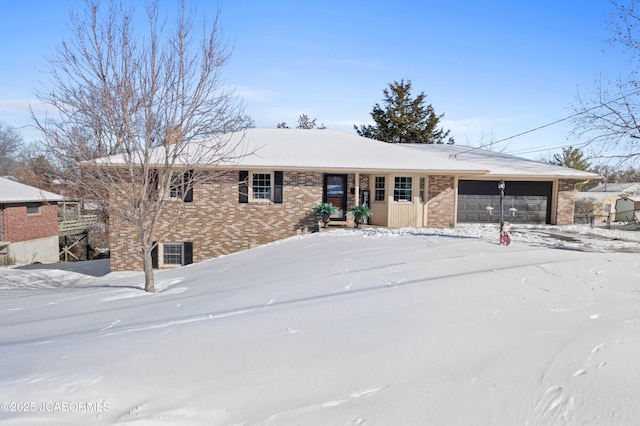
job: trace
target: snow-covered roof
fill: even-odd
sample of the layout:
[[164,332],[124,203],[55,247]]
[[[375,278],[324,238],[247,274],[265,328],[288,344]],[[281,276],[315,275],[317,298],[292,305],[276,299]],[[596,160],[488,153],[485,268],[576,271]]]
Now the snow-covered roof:
[[46,191],[5,178],[0,178],[0,203],[13,203],[36,202],[55,202],[64,200],[63,196],[50,192]]
[[460,161],[470,162],[478,167],[488,170],[488,176],[498,178],[502,176],[529,178],[544,177],[551,177],[585,179],[600,179],[599,175],[574,169],[549,164],[501,153],[463,145],[404,144],[403,144],[403,147],[417,151],[421,151],[428,154],[436,152],[440,155],[450,156]]
[[233,137],[244,137],[244,145],[248,152],[254,153],[240,159],[238,166],[247,167],[254,167],[339,170],[386,171],[392,170],[405,171],[441,171],[465,173],[487,173],[486,168],[470,162],[451,159],[446,153],[434,152],[429,155],[408,155],[407,150],[396,144],[390,144],[339,131],[310,129],[251,129],[243,133],[236,133]]
[[640,188],[640,183],[634,182],[630,182],[626,183],[602,183],[593,188],[589,189],[588,192],[627,192],[638,191]]
[[[290,170],[354,171],[371,172],[427,172],[494,177],[559,177],[585,179],[597,179],[598,175],[558,166],[550,165],[516,157],[465,146],[412,144],[391,144],[340,131],[324,129],[299,129],[257,128],[226,135],[228,146],[238,146],[238,150],[247,154],[238,160],[219,164],[217,166]],[[219,139],[192,144],[191,154],[205,145],[214,145]],[[99,161],[111,164],[123,163],[121,156],[114,156]]]
[[640,202],[640,196],[629,196],[623,195],[625,196],[621,196],[621,198],[631,200],[635,202]]
[[610,199],[613,200],[624,197],[626,195],[622,193],[606,192],[599,192],[581,191],[577,193],[577,199],[582,200],[590,200],[601,201]]

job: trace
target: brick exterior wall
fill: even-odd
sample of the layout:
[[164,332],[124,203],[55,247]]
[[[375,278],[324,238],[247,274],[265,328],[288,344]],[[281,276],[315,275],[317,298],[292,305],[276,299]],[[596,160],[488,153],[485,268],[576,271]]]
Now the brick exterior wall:
[[[238,171],[220,174],[210,178],[208,182],[195,186],[193,203],[169,200],[164,220],[160,225],[161,232],[169,231],[157,241],[164,243],[179,243],[189,241],[193,243],[193,261],[197,262],[247,249],[288,237],[318,230],[318,221],[311,211],[322,201],[324,174],[319,172],[284,172],[283,189],[283,203],[257,202],[239,203]],[[455,223],[455,180],[453,176],[428,176],[427,195],[427,227],[453,227]],[[135,230],[119,221],[114,217],[109,217],[109,244],[111,252],[111,267],[113,271],[142,269]],[[560,179],[558,187],[556,224],[563,225],[573,223],[575,188],[576,180]],[[359,203],[351,189],[355,187],[355,174],[347,174],[347,209]],[[370,176],[363,173],[360,177],[360,190],[370,190]],[[54,208],[44,216],[51,217],[57,234],[57,213],[54,206],[42,206]],[[179,207],[181,211],[179,222],[174,223]],[[353,219],[348,215],[347,225],[353,225]],[[109,203],[118,204],[118,199],[111,199]],[[22,207],[25,218],[27,208]],[[34,224],[27,228],[38,229]],[[5,224],[7,219],[5,208]]]
[[58,235],[58,208],[56,204],[41,204],[40,210],[40,214],[31,215],[27,215],[27,207],[23,204],[5,204],[0,217],[0,223],[3,229],[2,240],[14,243],[50,237]]
[[450,176],[429,176],[427,190],[427,227],[453,227],[455,223],[455,200],[454,177]]
[[4,220],[5,212],[5,206],[2,204],[0,204],[0,242],[5,241],[6,241]]
[[[353,207],[360,204],[361,199],[356,199],[357,195],[355,193],[351,193],[351,188],[355,189],[356,179],[356,174],[347,174],[347,206],[346,211]],[[359,188],[361,192],[364,190],[369,190],[369,175],[365,174],[359,174]],[[346,215],[346,222],[347,226],[355,226],[354,218],[350,215]],[[369,206],[371,205],[371,199],[372,195],[370,195]]]
[[[317,231],[318,227],[317,219],[311,210],[322,201],[323,185],[323,173],[307,172],[285,172],[283,182],[283,204],[257,202],[239,203],[238,171],[234,171],[211,177],[208,182],[194,186],[193,202],[169,201],[165,221],[161,222],[160,230],[170,230],[165,236],[157,238],[159,242],[170,243],[193,242],[193,261],[197,262],[222,255],[228,254],[299,234]],[[142,266],[139,252],[136,248],[138,238],[134,229],[121,223],[114,217],[110,217],[109,222],[110,231],[109,242],[111,253],[111,267],[112,271],[125,270],[141,270]],[[361,176],[361,189],[368,189],[368,176]],[[347,176],[349,189],[355,184],[355,175],[351,174]],[[182,209],[179,224],[172,224],[179,207]],[[352,207],[355,197],[348,189],[348,207]],[[110,203],[118,203],[118,199],[111,199]]]
[[557,210],[556,225],[566,225],[573,224],[576,192],[575,186],[578,181],[573,179],[560,179],[558,185]]

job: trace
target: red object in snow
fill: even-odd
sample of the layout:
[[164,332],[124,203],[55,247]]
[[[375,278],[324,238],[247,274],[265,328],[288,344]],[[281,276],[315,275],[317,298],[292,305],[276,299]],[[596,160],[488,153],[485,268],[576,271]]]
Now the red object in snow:
[[508,246],[510,243],[510,223],[506,221],[502,223],[502,226],[500,232],[500,245],[504,245]]

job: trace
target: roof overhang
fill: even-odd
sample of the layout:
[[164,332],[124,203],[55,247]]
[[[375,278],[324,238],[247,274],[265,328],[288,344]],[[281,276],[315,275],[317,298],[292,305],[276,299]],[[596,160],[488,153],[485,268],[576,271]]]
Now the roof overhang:
[[[547,164],[508,155],[470,147],[450,145],[394,144],[368,139],[349,133],[329,130],[273,129],[253,129],[229,134],[223,137],[245,154],[231,161],[221,162],[212,161],[209,166],[205,161],[195,164],[192,168],[215,170],[271,170],[344,173],[398,174],[402,173],[458,176],[479,179],[543,180],[572,179],[583,181],[602,179],[599,175]],[[125,167],[122,157],[114,156],[87,163],[107,167]],[[220,140],[215,138],[194,143],[192,154],[207,145],[215,146]],[[150,156],[157,155],[156,167],[164,167],[163,147],[159,147],[155,153],[151,151]],[[177,167],[182,169],[189,168],[189,161],[178,161]],[[189,155],[189,149],[185,149],[185,155]]]

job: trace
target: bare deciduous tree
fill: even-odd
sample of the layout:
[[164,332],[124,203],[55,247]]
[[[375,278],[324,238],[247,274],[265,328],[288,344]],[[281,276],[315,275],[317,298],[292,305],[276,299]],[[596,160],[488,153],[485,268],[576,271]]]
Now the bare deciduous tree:
[[0,122],[0,176],[5,175],[10,175],[15,171],[13,166],[15,161],[15,158],[22,144],[23,139],[20,133],[15,127]]
[[56,178],[58,174],[50,160],[47,152],[39,149],[36,144],[31,144],[22,148],[20,153],[17,158],[14,175],[17,181],[34,187],[53,192],[58,192],[63,189],[56,186]]
[[582,139],[592,152],[590,156],[594,158],[606,158],[617,161],[631,159],[639,155],[638,142],[640,138],[640,91],[631,83],[619,79],[614,82],[597,82],[591,95],[579,97],[575,115],[573,119],[574,126],[573,135],[578,139]]
[[626,77],[620,76],[612,79],[605,77],[597,78],[592,93],[580,95],[574,108],[576,112],[573,118],[574,129],[573,133],[577,138],[586,140],[593,152],[592,157],[602,157],[610,160],[625,161],[640,155],[638,144],[640,137],[640,90],[638,76],[640,68],[634,67],[640,54],[640,5],[638,1],[632,0],[626,2],[611,0],[613,7],[613,17],[609,23],[612,31],[611,43],[613,48],[620,48],[629,54],[632,66]]
[[[229,48],[221,37],[217,13],[212,22],[194,26],[194,14],[180,2],[174,22],[160,17],[159,2],[146,3],[144,31],[134,25],[138,17],[131,2],[89,0],[83,14],[72,13],[70,18],[71,38],[65,41],[50,59],[51,88],[38,93],[38,98],[58,111],[56,118],[38,118],[32,110],[32,117],[43,134],[45,144],[65,174],[62,178],[84,198],[100,202],[110,200],[108,211],[112,221],[119,220],[136,230],[136,241],[131,241],[139,251],[144,269],[146,292],[155,292],[151,250],[168,230],[166,223],[168,198],[185,198],[196,183],[202,181],[217,164],[231,162],[243,155],[237,144],[232,144],[226,134],[244,127],[248,121],[233,91],[222,86],[220,68],[229,60]],[[173,219],[177,221],[181,212],[178,207]]]

